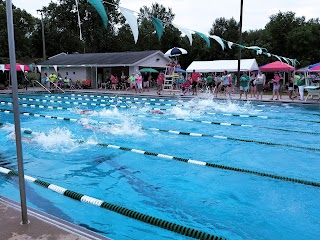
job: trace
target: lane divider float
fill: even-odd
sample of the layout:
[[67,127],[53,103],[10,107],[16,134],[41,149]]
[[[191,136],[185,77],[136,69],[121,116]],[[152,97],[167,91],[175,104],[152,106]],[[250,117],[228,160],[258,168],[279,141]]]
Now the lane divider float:
[[[104,143],[97,143],[96,145],[107,148],[110,148],[125,151],[151,156],[182,162],[203,166],[225,170],[238,172],[241,173],[245,173],[254,175],[267,178],[278,179],[276,180],[291,182],[306,185],[317,187],[320,187],[320,183],[307,180],[298,179],[289,177],[283,176],[267,173],[245,169],[229,166],[218,164],[210,163],[198,160],[179,157],[158,153],[136,149],[125,147]],[[30,130],[26,130],[22,133],[29,134],[34,133]],[[77,140],[81,144],[86,143],[82,140]]]
[[[208,240],[225,240],[226,238],[213,235],[208,233],[171,222],[158,218],[145,214],[120,206],[92,197],[66,189],[57,185],[49,183],[39,179],[26,175],[24,175],[24,179],[31,182],[60,194],[75,200],[103,208],[104,209],[112,211],[133,219],[153,225],[182,235],[197,239]],[[11,170],[6,168],[0,167],[0,172],[8,175],[18,177],[18,172]]]

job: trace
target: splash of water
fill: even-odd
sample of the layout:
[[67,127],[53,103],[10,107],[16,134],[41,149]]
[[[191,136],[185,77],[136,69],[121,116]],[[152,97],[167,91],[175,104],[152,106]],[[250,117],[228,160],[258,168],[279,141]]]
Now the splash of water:
[[53,129],[50,130],[48,134],[46,134],[42,132],[36,133],[31,141],[35,142],[47,151],[52,152],[71,152],[75,150],[79,147],[78,141],[73,135],[70,130],[63,128],[58,128],[60,127]]

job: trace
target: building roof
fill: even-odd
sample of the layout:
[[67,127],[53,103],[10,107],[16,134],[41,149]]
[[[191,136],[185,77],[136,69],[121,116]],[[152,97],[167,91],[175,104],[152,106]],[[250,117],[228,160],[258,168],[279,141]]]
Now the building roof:
[[62,53],[55,56],[51,57],[47,60],[38,64],[39,65],[65,65],[63,66],[70,65],[77,66],[82,65],[105,66],[125,66],[123,65],[129,66],[134,65],[139,62],[145,59],[154,55],[161,54],[159,55],[165,56],[162,52],[158,50],[149,50],[151,51],[129,52],[122,52],[100,53],[84,53],[86,54],[76,53],[70,54]]

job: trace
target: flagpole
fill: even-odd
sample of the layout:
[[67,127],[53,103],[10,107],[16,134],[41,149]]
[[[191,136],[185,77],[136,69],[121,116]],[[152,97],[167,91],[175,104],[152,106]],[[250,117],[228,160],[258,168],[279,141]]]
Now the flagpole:
[[26,202],[25,185],[24,177],[23,160],[21,134],[20,117],[19,112],[18,89],[17,79],[16,64],[15,44],[14,37],[13,19],[12,6],[12,0],[7,0],[6,3],[7,25],[8,35],[9,54],[10,62],[10,69],[12,80],[12,97],[13,101],[14,121],[15,129],[16,147],[18,167],[18,171],[19,185],[21,206],[22,220],[22,224],[27,224],[29,223],[28,219]]

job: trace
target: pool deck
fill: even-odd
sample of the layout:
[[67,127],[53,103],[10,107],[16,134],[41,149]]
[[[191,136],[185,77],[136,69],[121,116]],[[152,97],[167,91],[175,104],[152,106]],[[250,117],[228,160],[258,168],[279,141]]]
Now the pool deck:
[[[162,92],[162,94],[158,96],[156,88],[152,88],[141,93],[136,93],[129,90],[128,91],[122,90],[98,89],[77,89],[73,90],[65,89],[66,93],[89,94],[89,93],[104,94],[125,95],[137,97],[141,96],[149,97],[151,96],[160,98],[165,97],[173,97],[185,99],[188,99],[196,97],[208,97],[208,93],[207,95],[200,93],[197,95],[188,94],[182,97],[179,91],[172,92],[168,91]],[[254,98],[256,97],[251,98],[249,92],[248,99],[245,99],[245,95],[242,96],[242,101],[262,102],[277,103],[286,103],[307,104],[320,104],[320,98],[310,98],[306,101],[300,101],[298,97],[293,100],[292,101],[286,93],[282,93],[281,99],[277,100],[271,100],[271,96],[270,92],[268,93],[264,93],[262,100]],[[28,93],[32,94],[41,92],[48,93],[43,89],[39,87],[31,87],[27,90],[23,89],[19,89],[18,92],[24,94]],[[219,93],[216,99],[211,92],[212,99],[222,100],[226,100],[228,98],[223,94]],[[231,94],[231,100],[239,100],[240,95],[238,94]],[[13,90],[0,90],[0,94],[11,94]],[[61,93],[63,92],[58,90],[54,93]],[[305,92],[305,99],[307,94]]]
[[62,220],[50,215],[28,207],[28,216],[29,224],[21,224],[22,220],[20,204],[0,196],[0,240],[31,240],[35,239],[50,240],[106,240],[110,239],[100,235],[81,227]]
[[[29,208],[28,209],[28,217],[31,223],[24,225],[20,224],[21,220],[21,214],[20,205],[12,201],[0,196],[0,239],[13,239],[17,240],[32,239],[70,240],[81,239],[109,239],[105,237],[81,227],[72,224],[42,212]],[[95,93],[98,94],[104,94],[125,95],[137,97],[141,96],[150,97],[175,97],[185,99],[189,99],[195,97],[200,97],[204,96],[203,94],[180,96],[180,92],[165,92],[158,96],[156,89],[154,88],[147,91],[137,93],[129,91],[115,91],[103,89],[85,89],[67,90],[66,93],[85,94]],[[308,104],[314,104],[319,105],[320,101],[317,99],[309,99],[306,101],[294,100],[290,100],[286,93],[282,94],[282,99],[278,100],[270,100],[271,97],[270,92],[267,96],[266,93],[260,101],[255,98],[248,98],[247,101],[258,102]],[[25,94],[28,93],[32,94],[40,92],[44,92],[42,88],[34,88],[30,87],[27,91],[23,89],[19,89],[19,94],[21,93]],[[223,94],[219,94],[215,99],[211,93],[212,99],[225,100],[226,98]],[[0,94],[11,94],[13,90],[0,90]],[[231,94],[231,100],[239,100],[239,94]]]

